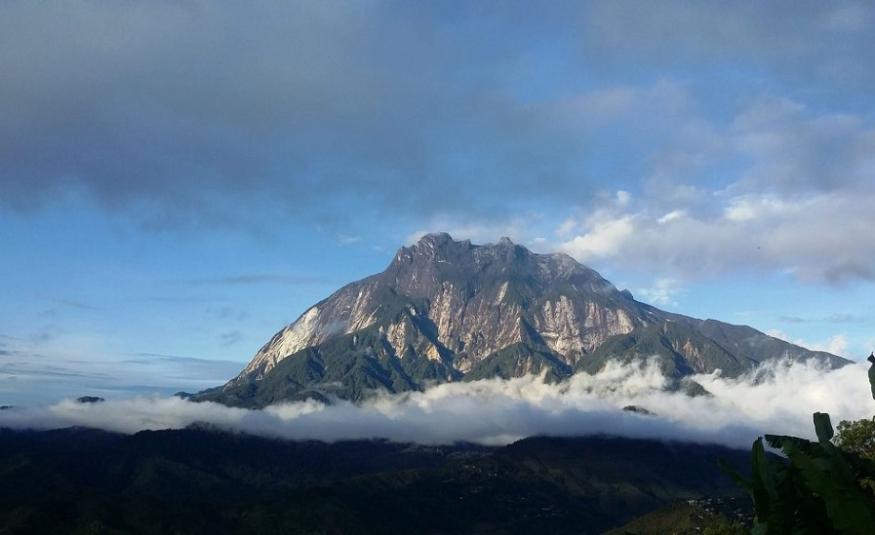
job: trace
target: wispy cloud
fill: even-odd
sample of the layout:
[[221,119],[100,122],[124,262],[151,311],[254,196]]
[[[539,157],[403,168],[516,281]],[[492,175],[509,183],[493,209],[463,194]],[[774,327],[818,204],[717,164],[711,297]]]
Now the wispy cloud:
[[815,351],[822,351],[841,356],[847,355],[848,348],[849,344],[847,335],[843,333],[836,334],[823,341],[809,340],[797,337],[795,338],[780,330],[776,329],[772,329],[767,331],[769,335]]
[[151,361],[155,359],[177,362],[215,364],[213,363],[220,363],[240,365],[238,362],[213,359],[209,359],[165,354],[159,353],[142,352],[134,354],[135,357],[141,357],[148,360],[125,361],[128,362],[136,362],[141,363]]
[[832,314],[827,316],[815,317],[785,316],[779,316],[779,322],[795,324],[814,323],[852,324],[866,323],[866,318],[851,314]]
[[660,306],[677,306],[677,297],[685,293],[686,291],[676,279],[670,278],[658,278],[651,287],[638,289],[637,293],[641,295],[647,302]]
[[189,279],[183,281],[186,285],[195,286],[228,285],[258,285],[263,284],[286,285],[303,285],[324,282],[322,278],[316,276],[304,275],[296,275],[269,273],[255,273],[251,274],[230,275],[211,278]]
[[[205,303],[214,303],[221,300],[219,297],[191,296],[152,296],[148,297],[140,298],[136,301],[160,303],[182,304]],[[199,284],[194,284],[194,286],[203,285],[206,283],[201,283]]]
[[70,299],[54,299],[53,302],[59,305],[66,307],[80,310],[91,311],[96,311],[100,310],[100,308],[82,301]]
[[360,236],[344,235],[339,235],[336,242],[340,245],[350,245],[355,244],[361,242],[362,238]]
[[248,313],[244,310],[234,307],[225,305],[227,306],[209,307],[206,312],[210,318],[214,318],[222,321],[231,320],[238,322],[242,322],[248,317]]
[[245,364],[241,362],[144,352],[133,354],[126,353],[111,341],[93,336],[62,334],[56,338],[40,342],[24,339],[16,340],[4,347],[0,357],[0,404],[41,403],[49,400],[98,392],[105,392],[115,396],[137,392],[173,392],[181,390],[195,391],[220,384],[237,373]]
[[242,333],[238,330],[235,330],[222,333],[219,336],[222,346],[227,347],[231,346],[240,342],[243,338]]

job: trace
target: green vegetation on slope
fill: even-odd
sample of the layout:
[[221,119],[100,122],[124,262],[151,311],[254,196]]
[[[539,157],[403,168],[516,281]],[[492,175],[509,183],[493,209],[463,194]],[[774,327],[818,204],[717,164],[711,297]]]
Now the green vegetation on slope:
[[519,377],[529,373],[537,375],[546,372],[545,379],[549,382],[554,382],[571,375],[571,368],[559,359],[555,354],[543,349],[539,349],[524,343],[519,343],[507,347],[492,354],[475,364],[464,377],[463,381],[473,381],[485,379]]
[[634,362],[649,358],[656,358],[663,373],[670,378],[678,378],[695,373],[707,372],[718,368],[731,377],[751,368],[756,362],[740,360],[717,343],[703,335],[691,326],[674,322],[667,322],[634,330],[629,333],[612,337],[607,340],[592,353],[577,363],[576,370],[597,373],[610,361],[618,361],[624,363]]
[[203,430],[144,432],[129,436],[79,429],[44,432],[16,432],[0,430],[0,532],[9,533],[394,533],[597,533],[676,501],[741,493],[717,467],[715,458],[727,458],[735,469],[743,470],[748,459],[744,452],[720,447],[615,438],[530,438],[500,449],[468,445],[429,447],[374,441],[326,443],[281,441]]
[[678,502],[637,518],[621,527],[610,530],[604,535],[663,535],[669,533],[673,535],[747,535],[748,516],[743,504],[738,503],[735,499],[710,499]]
[[313,398],[323,400],[330,396],[358,401],[375,391],[399,392],[419,389],[430,382],[445,382],[448,378],[457,379],[459,374],[442,361],[426,358],[409,346],[404,355],[398,356],[380,333],[378,327],[372,327],[353,334],[340,336],[316,347],[307,348],[283,360],[261,380],[250,379],[203,392],[194,397],[199,401],[218,401],[232,406],[263,407],[273,403]]

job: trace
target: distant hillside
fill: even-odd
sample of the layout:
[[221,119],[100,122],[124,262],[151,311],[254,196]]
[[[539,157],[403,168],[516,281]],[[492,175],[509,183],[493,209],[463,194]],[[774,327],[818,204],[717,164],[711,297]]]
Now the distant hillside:
[[0,429],[0,533],[323,533],[597,533],[680,500],[739,494],[739,489],[716,467],[718,457],[747,473],[749,452],[711,446],[613,438],[530,438],[502,448],[472,446],[428,447],[373,441],[326,443],[280,441],[197,429],[138,433],[126,436],[79,428],[44,432],[14,432]]

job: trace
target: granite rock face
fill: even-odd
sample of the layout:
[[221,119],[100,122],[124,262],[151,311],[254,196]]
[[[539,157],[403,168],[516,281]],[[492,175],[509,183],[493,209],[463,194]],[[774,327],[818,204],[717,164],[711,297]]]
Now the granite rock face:
[[199,393],[194,398],[247,406],[261,406],[283,400],[332,397],[359,399],[373,390],[405,391],[439,382],[544,373],[557,380],[576,371],[596,372],[613,358],[628,361],[656,356],[665,373],[676,378],[720,368],[726,375],[737,375],[770,358],[819,359],[838,367],[844,360],[829,354],[809,351],[747,327],[671,314],[635,300],[628,291],[621,291],[596,272],[564,254],[537,254],[504,238],[495,244],[476,245],[441,234],[428,234],[412,246],[399,249],[386,271],[347,285],[306,311],[295,322],[281,330],[259,350],[245,369],[225,386]]

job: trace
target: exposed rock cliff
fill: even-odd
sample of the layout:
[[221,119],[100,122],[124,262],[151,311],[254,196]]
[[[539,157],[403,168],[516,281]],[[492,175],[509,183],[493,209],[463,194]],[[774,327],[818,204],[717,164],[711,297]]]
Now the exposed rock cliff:
[[413,246],[400,248],[386,271],[346,286],[314,306],[264,344],[240,375],[223,387],[200,393],[197,399],[213,399],[232,404],[263,405],[285,399],[331,395],[357,399],[376,388],[400,391],[421,388],[427,383],[547,372],[548,377],[561,378],[576,370],[597,371],[610,359],[630,360],[656,356],[668,374],[676,377],[719,369],[733,376],[775,356],[799,359],[818,358],[839,366],[843,359],[824,353],[816,353],[768,336],[752,328],[690,318],[665,312],[636,301],[629,292],[619,290],[593,270],[564,254],[536,254],[506,238],[492,245],[473,245],[468,241],[455,241],[447,234],[428,234]]

